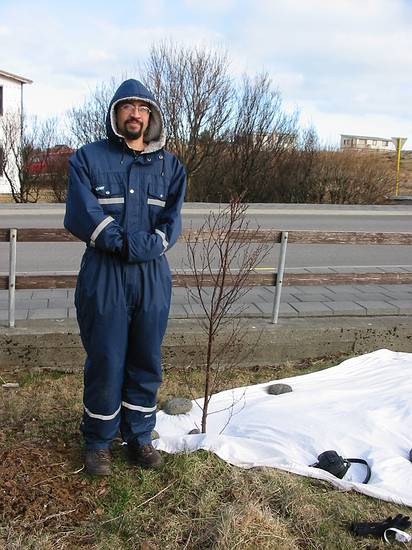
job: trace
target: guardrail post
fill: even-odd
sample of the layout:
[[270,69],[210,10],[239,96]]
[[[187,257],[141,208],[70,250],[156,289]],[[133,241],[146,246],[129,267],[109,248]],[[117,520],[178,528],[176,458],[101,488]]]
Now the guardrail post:
[[15,301],[16,279],[16,265],[17,233],[17,229],[13,228],[10,229],[9,242],[9,286],[8,284],[9,296],[8,319],[9,327],[15,327]]
[[286,257],[286,252],[288,237],[288,232],[281,232],[281,246],[276,277],[276,288],[273,308],[272,317],[272,323],[277,325],[279,311],[281,294],[283,279],[284,269]]

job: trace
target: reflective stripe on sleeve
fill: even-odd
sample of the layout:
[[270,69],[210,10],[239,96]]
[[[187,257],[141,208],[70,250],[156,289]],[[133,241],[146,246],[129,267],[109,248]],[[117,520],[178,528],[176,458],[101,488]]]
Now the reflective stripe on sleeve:
[[106,198],[98,199],[99,204],[124,204],[124,198],[122,197],[120,198]]
[[90,243],[93,247],[95,242],[95,241],[100,233],[101,233],[106,226],[113,221],[114,221],[114,217],[108,216],[96,227],[92,234],[90,238]]
[[147,203],[147,204],[151,205],[155,205],[163,207],[165,206],[166,202],[161,200],[157,199],[148,198]]
[[168,240],[167,242],[165,233],[158,229],[156,229],[155,232],[156,233],[161,236],[162,240],[162,242],[164,249],[162,254],[165,252],[168,247]]
[[153,407],[145,407],[137,405],[133,405],[129,403],[122,401],[122,406],[131,410],[135,410],[141,412],[152,412],[156,411],[157,407],[156,405]]
[[107,421],[114,419],[119,413],[121,409],[120,405],[116,412],[111,415],[101,415],[90,412],[84,405],[84,409],[88,416],[92,417],[91,418]]

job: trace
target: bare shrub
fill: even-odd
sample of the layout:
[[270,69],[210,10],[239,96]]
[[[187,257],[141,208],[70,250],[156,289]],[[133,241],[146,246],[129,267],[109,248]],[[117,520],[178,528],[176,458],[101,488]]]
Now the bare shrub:
[[250,347],[246,350],[243,344],[246,336],[245,322],[242,318],[243,307],[240,303],[242,297],[249,292],[248,276],[269,252],[269,243],[253,244],[258,229],[249,230],[249,223],[246,218],[247,205],[237,198],[232,200],[228,206],[208,215],[200,228],[192,231],[186,239],[188,263],[194,280],[194,288],[189,289],[189,302],[199,304],[204,315],[196,317],[207,338],[204,362],[204,398],[202,414],[202,432],[206,432],[208,409],[210,401],[229,369],[237,366],[242,358],[253,351]]
[[0,147],[3,151],[2,158],[2,171],[8,183],[13,199],[17,203],[34,203],[38,201],[43,180],[43,172],[39,164],[39,153],[41,153],[41,163],[47,163],[49,159],[49,153],[56,138],[57,119],[49,119],[43,122],[35,118],[29,119],[18,112],[12,112],[0,117]]
[[246,200],[253,202],[270,200],[270,190],[273,183],[273,167],[279,160],[285,152],[294,142],[297,134],[296,115],[289,116],[282,111],[282,102],[279,92],[273,88],[271,80],[266,72],[252,78],[244,75],[237,97],[233,125],[230,131],[222,183],[232,193],[236,193],[244,196]]
[[[242,195],[247,202],[273,202],[359,204],[381,202],[391,185],[391,171],[378,154],[371,155],[328,149],[321,146],[315,128],[300,129],[297,111],[289,115],[284,109],[280,93],[266,72],[252,76],[245,74],[238,83],[230,75],[227,52],[183,46],[170,41],[152,45],[147,61],[141,67],[142,80],[158,100],[164,111],[168,142],[167,147],[174,152],[185,165],[188,178],[187,201],[228,202],[232,196]],[[109,101],[121,80],[112,77],[108,82],[99,84],[81,106],[72,108],[68,114],[69,127],[77,146],[106,137],[105,119]]]
[[316,198],[318,202],[326,202],[334,204],[372,204],[381,202],[384,196],[390,189],[392,175],[387,166],[377,153],[370,154],[347,151],[321,151],[317,154],[314,179],[320,192]]
[[291,202],[295,203],[318,202],[319,198],[323,196],[319,183],[315,177],[315,171],[317,156],[320,148],[319,141],[316,131],[312,126],[308,129],[297,131],[297,139],[284,148],[283,155],[278,157],[272,168],[273,176],[273,184],[271,190],[271,200],[275,202]]
[[280,93],[275,89],[267,73],[262,73],[252,78],[244,75],[240,84],[234,91],[233,111],[227,131],[217,144],[215,156],[206,160],[201,170],[195,174],[193,185],[195,199],[203,201],[228,201],[233,195],[241,195],[249,202],[264,202],[273,200],[276,186],[276,175],[275,166],[281,164],[298,138],[297,113],[289,115],[283,111]]
[[68,128],[75,141],[76,146],[80,147],[85,144],[102,139],[107,138],[106,127],[106,115],[110,101],[121,81],[113,77],[107,82],[103,82],[97,85],[90,95],[86,99],[82,106],[72,108],[67,112],[68,124]]
[[217,152],[221,137],[225,134],[231,113],[233,89],[228,71],[228,61],[225,53],[197,48],[180,47],[172,42],[163,42],[152,47],[145,68],[145,83],[159,101],[166,114],[165,119],[169,147],[185,165],[188,183],[187,197],[191,200],[194,196],[191,183],[192,176],[200,170],[207,158],[212,158]]
[[68,168],[70,153],[72,152],[71,148],[64,146],[56,146],[53,150],[60,149],[60,154],[56,154],[50,157],[47,173],[46,183],[53,193],[53,197],[56,202],[62,203],[66,202],[68,181]]

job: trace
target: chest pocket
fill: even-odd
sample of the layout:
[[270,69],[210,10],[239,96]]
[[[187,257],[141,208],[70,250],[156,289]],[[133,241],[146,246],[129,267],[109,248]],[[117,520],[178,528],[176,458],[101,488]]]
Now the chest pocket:
[[112,176],[107,174],[98,180],[92,188],[93,192],[97,199],[99,204],[102,205],[104,212],[111,215],[118,216],[122,214],[124,209],[124,187],[115,175]]
[[159,219],[166,205],[168,187],[165,178],[159,175],[147,175],[147,200],[146,198],[147,206],[147,216],[152,229],[155,228],[159,221]]
[[161,209],[165,207],[166,203],[167,195],[167,190],[166,183],[163,177],[159,176],[150,176],[149,180],[148,189],[147,204],[150,206],[157,207]]

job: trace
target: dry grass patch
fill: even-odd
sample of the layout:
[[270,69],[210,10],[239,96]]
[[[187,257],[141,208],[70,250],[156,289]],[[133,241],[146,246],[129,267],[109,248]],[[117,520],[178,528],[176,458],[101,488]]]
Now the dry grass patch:
[[295,537],[291,536],[287,523],[272,513],[269,507],[263,505],[259,502],[252,502],[242,503],[229,503],[220,510],[220,515],[215,527],[216,533],[216,538],[214,548],[221,550],[248,549],[252,550],[258,548],[264,550],[270,550],[276,548],[284,550],[290,550],[298,548]]

